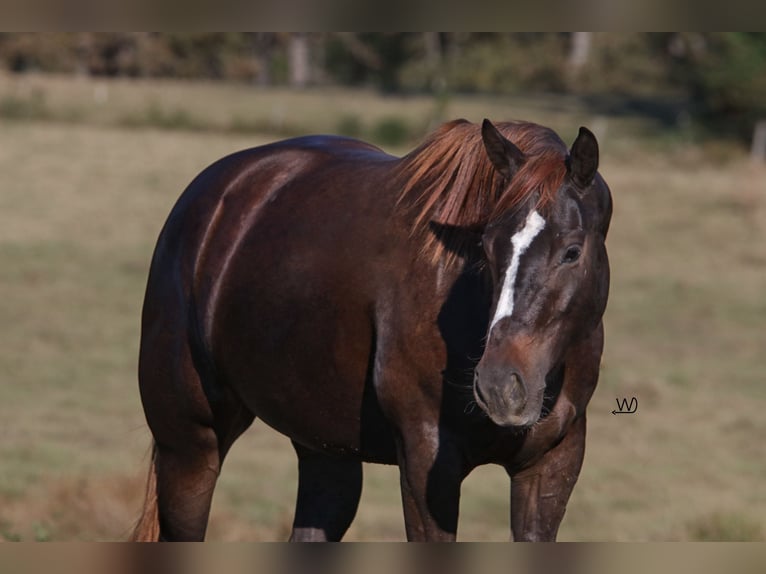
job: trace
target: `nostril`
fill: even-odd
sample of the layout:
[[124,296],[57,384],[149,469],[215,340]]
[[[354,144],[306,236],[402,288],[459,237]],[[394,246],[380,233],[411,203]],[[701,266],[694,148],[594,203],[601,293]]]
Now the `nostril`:
[[523,404],[526,402],[526,390],[521,379],[517,373],[513,373],[510,378],[510,398],[514,403]]

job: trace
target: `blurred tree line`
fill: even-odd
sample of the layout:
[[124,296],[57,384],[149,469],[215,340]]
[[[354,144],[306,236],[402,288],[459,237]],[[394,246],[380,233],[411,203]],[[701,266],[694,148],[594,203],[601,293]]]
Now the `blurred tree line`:
[[149,78],[159,77],[223,79],[265,85],[289,85],[302,88],[317,85],[371,86],[388,93],[427,92],[442,94],[457,92],[525,93],[544,92],[645,100],[681,99],[691,115],[705,125],[742,137],[749,137],[756,120],[766,118],[766,34],[760,33],[418,33],[122,33],[0,34],[0,65],[13,72],[41,71],[97,76]]

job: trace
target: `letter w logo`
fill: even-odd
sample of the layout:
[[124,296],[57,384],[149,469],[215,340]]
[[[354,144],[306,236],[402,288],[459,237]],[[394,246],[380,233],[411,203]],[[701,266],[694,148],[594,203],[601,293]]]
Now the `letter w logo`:
[[621,399],[616,399],[618,409],[612,411],[612,414],[631,414],[636,412],[638,407],[638,402],[636,397],[632,397],[629,402],[627,398]]

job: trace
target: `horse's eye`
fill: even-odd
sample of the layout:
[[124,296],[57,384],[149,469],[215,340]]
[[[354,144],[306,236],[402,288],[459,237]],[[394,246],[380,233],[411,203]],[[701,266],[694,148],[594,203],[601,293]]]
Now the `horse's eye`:
[[580,246],[574,245],[569,247],[568,247],[562,259],[562,263],[572,263],[578,260],[581,254],[581,250]]

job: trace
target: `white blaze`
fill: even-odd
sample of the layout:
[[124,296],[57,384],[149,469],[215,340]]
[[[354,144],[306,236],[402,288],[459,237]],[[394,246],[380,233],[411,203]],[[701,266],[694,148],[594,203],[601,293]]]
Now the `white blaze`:
[[532,210],[527,217],[523,228],[511,237],[512,253],[510,262],[505,272],[502,289],[498,301],[495,313],[490,325],[490,330],[499,320],[512,314],[514,305],[514,290],[521,256],[529,247],[534,239],[545,227],[545,221],[536,210]]

